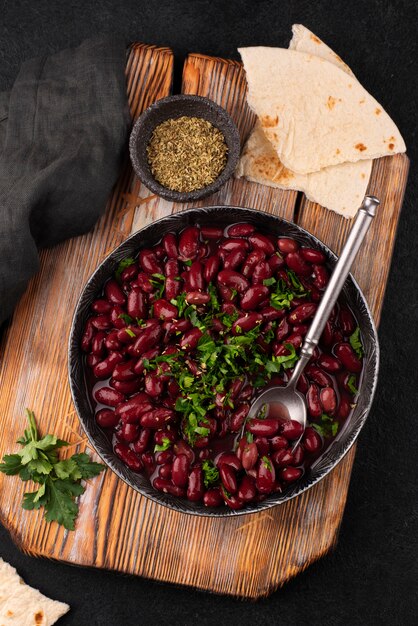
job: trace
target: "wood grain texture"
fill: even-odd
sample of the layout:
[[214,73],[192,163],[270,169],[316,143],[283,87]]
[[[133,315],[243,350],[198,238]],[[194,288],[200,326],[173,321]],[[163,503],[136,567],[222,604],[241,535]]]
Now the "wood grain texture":
[[[267,595],[335,546],[346,498],[355,451],[353,447],[335,469],[323,480],[298,498],[262,513],[225,519],[194,517],[171,511],[148,500],[126,486],[109,471],[92,481],[80,501],[80,511],[75,532],[67,532],[55,524],[45,524],[40,512],[24,512],[19,505],[24,488],[18,479],[0,476],[0,515],[22,549],[29,553],[78,564],[112,569],[221,593],[254,598]],[[127,160],[103,218],[92,233],[70,241],[42,254],[41,267],[18,306],[2,346],[3,357],[0,373],[0,455],[12,450],[25,425],[24,406],[33,407],[39,419],[42,432],[52,431],[75,443],[70,452],[84,449],[86,441],[72,407],[66,372],[67,339],[72,315],[79,294],[87,278],[106,254],[132,232],[158,218],[188,207],[169,203],[153,195],[134,177]],[[184,66],[183,91],[211,97],[230,111],[244,140],[255,120],[245,102],[246,83],[242,67],[235,62],[191,54]],[[373,263],[378,243],[374,238],[386,236],[385,246],[380,250],[382,284],[374,294],[371,280],[369,289],[375,314],[379,314],[389,263],[383,253],[392,249],[407,170],[407,157],[396,157],[377,162],[373,171],[374,192],[386,200],[382,212],[386,230],[374,233],[364,261]],[[167,95],[171,88],[172,56],[169,50],[138,44],[132,47],[127,62],[127,86],[133,119],[154,100]],[[241,180],[232,180],[217,194],[192,206],[222,204],[250,206],[293,219],[298,193],[275,190]],[[301,223],[338,251],[349,224],[317,206],[303,202],[299,215]],[[361,285],[367,287],[367,272],[358,276]]]

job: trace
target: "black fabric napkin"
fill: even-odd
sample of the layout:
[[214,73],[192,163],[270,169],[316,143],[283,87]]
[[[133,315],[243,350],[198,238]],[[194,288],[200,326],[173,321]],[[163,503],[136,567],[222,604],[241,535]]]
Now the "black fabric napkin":
[[39,265],[38,248],[51,246],[67,238],[81,234],[91,229],[104,210],[107,198],[116,179],[127,137],[129,120],[124,69],[125,65],[126,47],[123,41],[107,37],[98,37],[84,42],[78,48],[68,49],[48,57],[32,59],[24,63],[10,93],[0,93],[0,324],[11,314],[30,277],[37,271]]

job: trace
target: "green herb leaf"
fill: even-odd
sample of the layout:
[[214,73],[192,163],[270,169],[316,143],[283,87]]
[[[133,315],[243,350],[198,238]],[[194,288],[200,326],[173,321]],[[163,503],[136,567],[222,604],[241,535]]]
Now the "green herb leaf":
[[136,336],[135,332],[131,329],[127,328],[125,328],[126,333],[132,338],[136,337]]
[[192,260],[186,260],[182,262],[185,263],[183,264],[190,267],[192,264]]
[[246,432],[246,438],[248,443],[252,443],[254,440],[254,435],[252,433],[248,432]]
[[164,443],[160,444],[156,444],[154,447],[154,452],[161,452],[166,450],[171,446],[171,442],[169,438],[163,436],[162,441]]
[[357,327],[353,333],[349,338],[349,341],[351,346],[355,352],[358,358],[361,359],[363,356],[363,347],[360,336],[360,329],[357,325]]
[[263,280],[263,285],[268,286],[270,286],[276,283],[276,279],[273,277],[268,278]]
[[126,268],[134,264],[136,259],[129,257],[125,259],[124,259],[119,263],[117,268],[115,272],[115,277],[119,282],[122,273]]
[[356,383],[356,376],[353,374],[349,376],[347,383],[347,385],[353,395],[357,395],[358,391],[358,390],[355,385]]
[[74,521],[78,512],[78,506],[73,498],[84,492],[84,487],[80,484],[80,480],[90,478],[98,474],[106,468],[101,464],[90,461],[90,457],[85,453],[75,454],[70,459],[58,460],[58,449],[69,444],[53,435],[49,434],[39,439],[33,412],[27,409],[27,416],[29,423],[29,427],[18,441],[24,448],[13,455],[5,455],[3,462],[0,466],[0,471],[8,475],[18,474],[23,481],[31,480],[40,485],[37,491],[25,493],[22,503],[22,507],[29,510],[38,509],[42,506],[46,509],[46,521],[54,520],[71,530],[74,529]]
[[202,468],[204,476],[204,484],[206,488],[215,485],[219,480],[219,472],[211,460],[205,460],[202,465]]
[[128,324],[132,324],[134,320],[133,319],[132,317],[125,313],[122,313],[118,315],[119,320],[120,319],[122,319]]
[[321,416],[320,423],[312,423],[310,424],[322,437],[327,438],[334,436],[337,434],[339,427],[339,422],[332,419],[333,418],[324,413]]

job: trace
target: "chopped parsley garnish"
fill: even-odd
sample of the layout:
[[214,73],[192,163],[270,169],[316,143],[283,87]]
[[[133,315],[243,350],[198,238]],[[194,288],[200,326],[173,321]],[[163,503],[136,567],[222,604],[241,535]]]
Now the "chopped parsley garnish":
[[167,437],[163,437],[162,440],[162,444],[156,444],[154,447],[154,452],[160,452],[165,451],[171,446],[171,442],[169,438]]
[[125,328],[126,333],[132,338],[136,337],[136,336],[135,332],[128,328]]
[[88,479],[96,476],[105,469],[104,465],[92,461],[87,453],[75,454],[67,459],[59,460],[57,450],[69,444],[50,433],[39,439],[33,411],[26,409],[29,427],[17,442],[24,447],[14,454],[4,456],[3,461],[0,465],[0,472],[9,475],[19,475],[22,481],[27,481],[31,480],[39,485],[36,491],[24,493],[22,508],[29,510],[38,509],[42,506],[45,510],[45,518],[47,522],[56,521],[70,531],[75,529],[75,520],[78,514],[78,506],[74,499],[85,492],[85,488],[81,483],[81,479]]
[[119,282],[122,273],[126,268],[134,264],[135,263],[135,259],[131,257],[130,257],[120,261],[117,268],[115,272],[115,277]]
[[165,283],[166,279],[164,275],[158,273],[154,273],[153,275],[152,273],[152,277],[150,280],[151,284],[156,288],[157,292],[157,297],[158,299],[162,298],[165,288]]
[[270,461],[268,457],[267,456],[263,456],[261,460],[265,468],[270,471],[272,470],[272,466]]
[[204,484],[206,488],[212,486],[218,482],[219,478],[219,472],[211,460],[205,460],[202,465],[202,468],[204,476]]
[[132,324],[134,320],[133,319],[132,317],[125,313],[122,313],[118,315],[118,318],[123,320],[128,324]]
[[270,286],[276,283],[276,279],[273,277],[268,278],[263,280],[263,285],[266,286]]
[[334,420],[333,418],[324,413],[323,412],[319,423],[312,423],[310,424],[319,434],[325,438],[331,437],[336,435],[338,431],[339,427],[339,422]]
[[254,439],[254,435],[252,433],[248,432],[246,432],[246,438],[248,443],[253,443]]
[[355,352],[358,358],[361,359],[363,355],[363,347],[360,336],[360,329],[357,325],[357,327],[351,336],[349,337],[349,341],[351,346]]
[[355,385],[356,379],[355,375],[353,374],[351,375],[350,375],[347,382],[347,386],[350,390],[353,395],[357,395],[358,391],[358,390]]

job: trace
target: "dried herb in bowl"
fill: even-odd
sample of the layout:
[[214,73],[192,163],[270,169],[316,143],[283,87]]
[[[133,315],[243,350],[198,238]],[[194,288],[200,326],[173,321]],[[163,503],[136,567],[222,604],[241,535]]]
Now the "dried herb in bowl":
[[213,183],[225,167],[227,160],[228,149],[224,136],[221,131],[208,121],[197,117],[182,116],[176,119],[169,119],[157,126],[154,130],[147,148],[147,155],[152,174],[159,183],[171,190],[182,192],[188,192],[203,188]]

